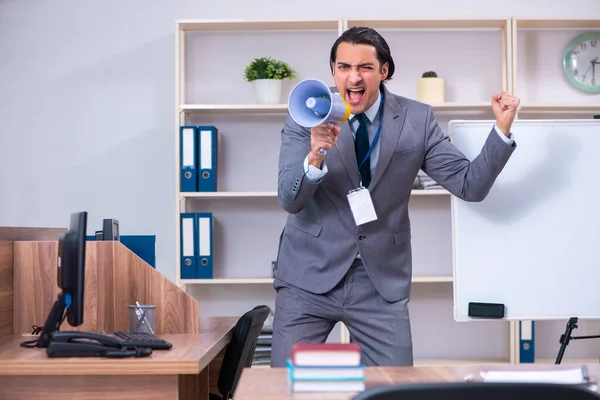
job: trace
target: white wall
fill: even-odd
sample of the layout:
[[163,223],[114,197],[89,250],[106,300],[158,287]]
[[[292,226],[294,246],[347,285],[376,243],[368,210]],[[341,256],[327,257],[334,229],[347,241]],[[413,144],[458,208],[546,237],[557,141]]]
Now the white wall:
[[596,0],[543,0],[527,1],[507,0],[500,2],[431,0],[427,2],[383,0],[368,8],[359,0],[332,1],[308,0],[293,2],[252,1],[126,0],[0,0],[0,225],[41,226],[66,226],[70,212],[81,210],[89,211],[89,234],[100,226],[102,218],[113,217],[120,220],[122,234],[157,234],[157,268],[171,279],[175,278],[174,251],[175,247],[174,90],[174,20],[181,18],[410,18],[523,17],[597,18],[600,14],[600,3]]

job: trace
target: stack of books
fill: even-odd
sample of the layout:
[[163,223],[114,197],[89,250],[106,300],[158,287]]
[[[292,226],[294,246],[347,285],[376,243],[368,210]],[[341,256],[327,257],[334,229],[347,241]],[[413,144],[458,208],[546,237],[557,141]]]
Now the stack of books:
[[365,390],[365,383],[364,366],[361,362],[360,348],[356,342],[347,344],[335,343],[313,344],[301,343],[293,345],[290,357],[287,361],[288,377],[290,389],[295,392],[357,392]]

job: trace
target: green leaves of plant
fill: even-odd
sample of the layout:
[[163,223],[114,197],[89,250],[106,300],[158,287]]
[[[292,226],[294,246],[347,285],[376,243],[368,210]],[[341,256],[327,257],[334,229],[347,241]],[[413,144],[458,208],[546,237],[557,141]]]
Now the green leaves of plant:
[[245,68],[244,77],[246,81],[250,82],[257,79],[291,79],[295,77],[295,71],[290,67],[288,63],[268,57],[262,57],[260,58],[256,58]]

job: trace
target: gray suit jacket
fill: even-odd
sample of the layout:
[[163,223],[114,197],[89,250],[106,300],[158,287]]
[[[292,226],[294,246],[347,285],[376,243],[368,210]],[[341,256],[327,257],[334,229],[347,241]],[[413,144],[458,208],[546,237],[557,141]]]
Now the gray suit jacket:
[[492,128],[479,155],[471,162],[453,145],[437,124],[428,105],[393,94],[384,88],[384,106],[379,159],[369,189],[378,219],[357,227],[347,199],[348,192],[359,185],[358,167],[355,156],[353,136],[348,123],[344,122],[336,144],[326,155],[328,172],[319,183],[314,183],[304,176],[303,162],[310,150],[310,130],[299,126],[288,116],[282,131],[279,163],[278,192],[279,203],[289,214],[280,240],[277,264],[277,279],[315,293],[325,293],[334,287],[344,276],[359,252],[369,276],[379,293],[388,301],[395,301],[409,296],[412,270],[411,236],[408,205],[414,180],[420,168],[452,194],[467,201],[480,201],[484,199],[517,145],[507,145]]

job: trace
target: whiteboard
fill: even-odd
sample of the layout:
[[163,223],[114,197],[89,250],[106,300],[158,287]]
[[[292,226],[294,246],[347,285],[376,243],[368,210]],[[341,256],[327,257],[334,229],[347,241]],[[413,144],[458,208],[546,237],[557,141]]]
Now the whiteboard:
[[[497,179],[488,196],[481,202],[466,202],[452,195],[451,202],[453,250],[454,317],[456,321],[475,321],[468,316],[468,302],[501,303],[505,305],[505,320],[532,320],[578,318],[600,318],[600,120],[517,120],[513,124],[512,130],[517,147]],[[472,161],[478,155],[495,121],[474,121],[454,120],[449,122],[449,135],[452,142]]]

